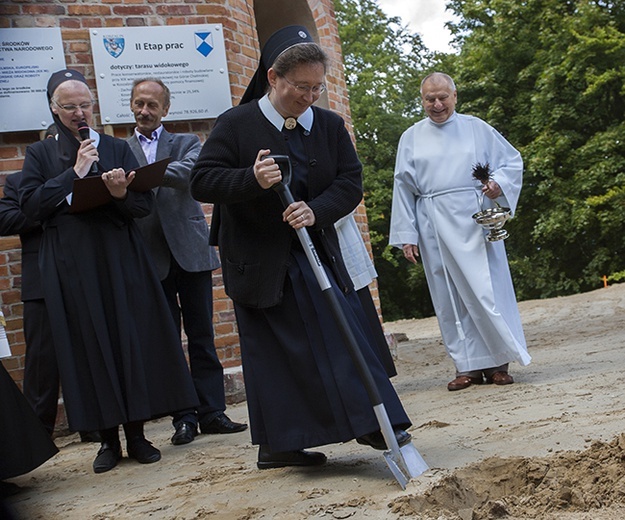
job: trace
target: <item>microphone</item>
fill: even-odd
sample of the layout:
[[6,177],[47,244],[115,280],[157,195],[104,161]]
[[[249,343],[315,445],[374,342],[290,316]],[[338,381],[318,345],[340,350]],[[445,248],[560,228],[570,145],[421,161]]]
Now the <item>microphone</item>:
[[[85,119],[78,123],[78,132],[82,140],[89,139],[90,137],[90,129]],[[90,173],[93,174],[98,174],[98,170],[97,161],[94,161],[91,166]]]

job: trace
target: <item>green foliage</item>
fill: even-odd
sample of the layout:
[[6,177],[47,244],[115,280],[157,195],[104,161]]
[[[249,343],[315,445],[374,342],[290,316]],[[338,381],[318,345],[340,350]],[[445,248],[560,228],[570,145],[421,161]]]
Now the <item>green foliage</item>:
[[422,116],[419,98],[419,79],[434,69],[452,74],[458,86],[458,111],[478,116],[497,128],[522,154],[525,163],[524,186],[516,216],[505,227],[512,233],[506,244],[518,299],[553,297],[601,287],[603,275],[612,281],[624,280],[625,267],[625,2],[586,0],[449,0],[448,5],[460,21],[450,25],[458,54],[432,54],[396,19],[384,17],[375,0],[335,0],[358,150],[364,165],[364,182],[373,249],[378,272],[382,305],[386,319],[424,316],[433,312],[421,266],[409,266],[400,253],[387,248],[395,152],[401,133]]
[[427,316],[432,314],[431,301],[421,266],[411,266],[397,250],[393,251],[388,247],[389,222],[393,182],[393,174],[397,144],[402,133],[421,116],[419,89],[424,62],[430,57],[419,36],[412,34],[395,18],[387,18],[374,0],[335,0],[335,8],[343,50],[345,72],[350,98],[350,105],[359,156],[364,166],[363,177],[371,241],[377,271],[381,303],[385,319],[390,320],[411,316]]
[[513,238],[507,244],[519,299],[549,297],[601,287],[601,277],[623,271],[625,250],[625,225],[623,189],[625,174],[625,11],[622,3],[581,0],[454,0],[450,4],[462,21],[452,28],[462,52],[452,66],[459,90],[459,111],[477,115],[497,127],[521,152],[525,160],[524,187],[516,217],[509,225]]

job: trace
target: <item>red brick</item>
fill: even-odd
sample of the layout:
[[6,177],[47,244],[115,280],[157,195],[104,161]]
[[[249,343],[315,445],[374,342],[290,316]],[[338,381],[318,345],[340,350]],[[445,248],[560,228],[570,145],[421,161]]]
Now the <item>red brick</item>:
[[17,359],[18,368],[12,371],[11,375],[19,388],[23,393],[24,366],[24,360],[23,356],[15,359]]
[[0,170],[8,172],[15,172],[21,170],[23,163],[23,158],[18,160],[0,160]]
[[[5,16],[17,15],[20,14],[20,7],[16,5],[8,5],[8,3],[0,4],[0,15],[4,17]],[[3,18],[2,20],[8,23],[8,19]],[[2,27],[9,27],[9,25],[4,25],[3,23]]]
[[122,18],[107,18],[105,21],[105,27],[123,27],[124,25],[124,19]]
[[[88,65],[92,63],[91,54],[87,53],[75,53],[73,54],[74,64],[79,64]],[[94,112],[95,114],[95,109]]]
[[232,337],[228,336],[222,336],[224,337],[217,336],[215,339],[215,346],[219,348],[220,347],[229,346],[233,344],[233,342],[239,341],[238,340],[238,336],[236,339]]
[[196,9],[197,13],[202,15],[209,16],[228,16],[228,12],[227,8],[223,5],[219,4],[204,3],[204,4],[197,5]]
[[[22,358],[25,354],[25,346],[23,343],[19,343],[13,342],[10,341],[11,349],[11,351],[14,357]],[[23,366],[23,363],[20,363],[20,366]]]
[[214,327],[215,331],[215,334],[223,335],[227,335],[232,334],[235,332],[235,328],[233,323],[222,322],[220,323],[216,323]]
[[[81,26],[82,30],[86,30],[88,31],[93,28],[98,28],[102,25],[102,21],[100,17],[86,17],[84,16],[80,18]],[[81,43],[84,41],[80,38]],[[89,41],[87,38],[85,42]]]
[[164,16],[173,16],[188,15],[195,14],[194,7],[187,5],[162,5],[156,7],[156,14]]
[[9,305],[9,304],[21,301],[21,295],[19,290],[10,289],[10,281],[7,279],[0,279],[0,286],[2,289],[2,300],[5,305]]
[[7,158],[14,158],[18,156],[18,148],[14,146],[9,146],[7,147],[0,147],[0,158],[6,159]]
[[90,44],[86,41],[82,42],[76,41],[78,42],[71,42],[69,46],[69,51],[72,53],[89,53],[91,52],[91,48]]
[[77,29],[81,27],[81,23],[79,19],[73,18],[61,18],[59,21],[59,26],[63,29]]
[[110,15],[111,11],[110,7],[103,5],[99,5],[95,2],[91,2],[87,4],[72,4],[68,6],[68,13],[73,16],[105,16]]
[[46,14],[60,16],[65,15],[66,13],[65,7],[57,4],[46,4],[38,3],[36,4],[31,4],[23,6],[22,13],[28,15],[39,15]]
[[145,19],[143,18],[129,17],[126,21],[126,22],[129,27],[137,27],[146,26],[147,24]]
[[3,365],[4,365],[8,372],[13,376],[12,372],[17,371],[18,371],[20,367],[19,360],[17,357],[10,357],[8,358],[4,358],[1,360]]
[[227,301],[223,298],[214,298],[214,311],[216,314],[222,311],[229,310],[229,306]]
[[136,5],[132,6],[122,5],[118,5],[113,7],[113,13],[118,16],[136,16],[149,15],[153,13],[152,8],[146,5]]
[[[64,41],[67,42],[67,41],[80,40],[89,41],[89,33],[88,28],[83,28],[81,29],[73,30],[69,30],[63,31],[62,36]],[[65,59],[69,62],[72,55],[68,55]],[[84,17],[82,20],[84,21]],[[99,26],[99,22],[97,25]]]

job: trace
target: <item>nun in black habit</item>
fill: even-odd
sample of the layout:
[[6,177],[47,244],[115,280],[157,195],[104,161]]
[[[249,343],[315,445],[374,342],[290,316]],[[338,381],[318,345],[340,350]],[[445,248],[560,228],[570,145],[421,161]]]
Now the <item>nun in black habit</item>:
[[[84,76],[75,70],[62,70],[51,75],[47,91],[51,112],[59,130],[58,138],[36,142],[27,148],[19,192],[22,211],[29,217],[42,223],[44,229],[40,249],[40,266],[44,295],[50,318],[69,426],[74,431],[100,431],[103,442],[92,467],[97,474],[116,467],[122,455],[118,429],[120,424],[124,426],[128,456],[142,463],[151,463],[160,459],[160,452],[144,438],[143,421],[197,405],[197,398],[177,332],[160,284],[134,219],[149,214],[153,200],[151,191],[139,193],[127,190],[138,164],[127,142],[89,130],[90,138],[81,140],[79,126],[91,123],[93,101]],[[80,213],[70,212],[73,180],[99,174],[111,195],[111,202]]]
[[[202,150],[191,175],[191,194],[200,201],[216,203],[212,231],[220,250],[226,292],[234,302],[241,343],[243,367],[253,444],[259,444],[258,468],[323,465],[326,455],[305,448],[353,440],[380,449],[386,449],[371,403],[294,230],[306,226],[343,307],[382,396],[400,446],[408,442],[410,422],[365,331],[369,326],[342,259],[334,223],[355,208],[362,198],[361,166],[343,120],[331,111],[312,106],[325,89],[326,56],[303,26],[288,26],[275,33],[265,44],[258,69],[240,104],[221,115]],[[294,173],[290,187],[297,201],[285,210],[272,186],[281,180],[280,168],[268,154],[290,155]]]
[[48,433],[20,390],[14,382],[2,363],[0,363],[0,426],[0,518],[4,518],[1,499],[20,490],[17,485],[3,480],[28,473],[41,465],[56,454],[58,450]]

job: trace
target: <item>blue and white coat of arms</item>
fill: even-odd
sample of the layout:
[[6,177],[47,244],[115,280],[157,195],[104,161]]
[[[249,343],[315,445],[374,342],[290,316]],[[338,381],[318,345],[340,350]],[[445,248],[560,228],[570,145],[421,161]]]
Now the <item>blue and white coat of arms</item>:
[[103,39],[104,46],[106,50],[112,57],[116,58],[120,56],[123,52],[125,47],[125,41],[124,37],[110,36],[104,36]]

